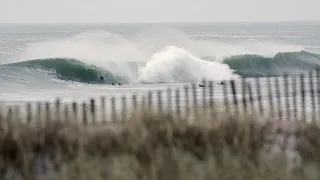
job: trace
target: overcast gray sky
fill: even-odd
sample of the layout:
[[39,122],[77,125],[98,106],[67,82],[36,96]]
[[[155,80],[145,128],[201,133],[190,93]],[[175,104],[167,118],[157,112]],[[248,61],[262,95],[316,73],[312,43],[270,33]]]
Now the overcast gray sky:
[[265,21],[320,20],[320,0],[0,0],[0,22],[9,23],[85,23],[89,22],[93,23],[102,22],[196,22],[251,21]]

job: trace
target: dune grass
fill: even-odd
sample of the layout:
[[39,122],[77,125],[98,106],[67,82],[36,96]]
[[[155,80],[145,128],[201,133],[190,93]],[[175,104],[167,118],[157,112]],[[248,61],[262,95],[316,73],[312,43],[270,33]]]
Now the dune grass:
[[6,117],[1,117],[0,142],[0,179],[25,180],[72,180],[76,179],[91,180],[187,180],[192,179],[205,180],[218,179],[225,180],[229,179],[248,180],[273,180],[320,179],[320,130],[319,126],[302,122],[281,122],[270,119],[261,120],[252,115],[246,115],[238,116],[221,114],[212,118],[199,114],[193,122],[187,121],[182,118],[174,118],[169,114],[157,114],[146,111],[142,111],[123,123],[109,123],[102,125],[91,125],[85,126],[73,123],[74,121],[51,123],[41,127],[33,127],[14,121],[8,124]]

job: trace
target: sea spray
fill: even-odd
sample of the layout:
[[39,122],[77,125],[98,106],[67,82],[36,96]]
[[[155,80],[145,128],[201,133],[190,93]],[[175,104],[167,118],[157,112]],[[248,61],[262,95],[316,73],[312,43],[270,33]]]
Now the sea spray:
[[200,81],[204,78],[208,80],[218,80],[229,79],[238,76],[233,75],[233,71],[226,65],[215,62],[211,62],[202,60],[194,56],[189,52],[183,49],[174,46],[170,46],[165,48],[160,52],[155,54],[151,57],[150,61],[147,62],[145,66],[140,69],[139,81],[142,82],[156,83],[161,82],[185,82]]
[[107,71],[116,76],[122,77],[124,79],[128,79],[129,82],[134,82],[137,78],[137,70],[132,68],[130,64],[135,63],[136,65],[140,61],[146,60],[148,56],[137,48],[127,40],[121,36],[103,31],[89,31],[74,35],[65,39],[41,42],[29,44],[24,51],[17,56],[18,61],[32,60],[37,59],[50,59],[54,58],[65,59],[75,59],[89,65],[93,65]]
[[[120,35],[100,30],[83,32],[64,38],[27,44],[26,48],[21,52],[15,56],[15,60],[12,63],[16,62],[28,64],[30,61],[37,60],[36,64],[28,65],[29,68],[39,67],[51,72],[55,72],[57,77],[61,79],[76,81],[87,83],[99,83],[99,76],[102,75],[107,82],[137,83],[178,82],[186,82],[197,81],[203,78],[216,80],[227,79],[235,77],[235,73],[241,76],[272,75],[278,75],[289,70],[293,71],[298,68],[301,72],[317,65],[319,60],[318,56],[313,54],[309,55],[302,52],[303,48],[299,46],[280,42],[250,41],[238,41],[233,43],[221,42],[214,40],[197,40],[186,34],[177,30],[170,28],[164,28],[154,27],[141,32],[135,36],[124,37]],[[253,65],[246,55],[250,55],[258,56]],[[77,68],[70,63],[70,59],[75,59],[78,63]],[[279,52],[288,52],[290,56],[278,56]],[[286,62],[280,65],[274,61]],[[94,67],[89,71],[84,70],[90,67]],[[294,68],[289,62],[293,60]],[[275,65],[271,66],[265,66],[270,63]],[[314,59],[310,61],[310,56]],[[277,68],[277,70],[272,70],[272,68]],[[50,62],[41,62],[50,60]]]
[[172,28],[160,26],[153,26],[146,29],[134,36],[129,38],[132,43],[141,50],[149,55],[151,55],[157,52],[161,49],[167,46],[176,46],[180,48],[184,49],[188,51],[192,54],[197,57],[206,56],[214,57],[218,61],[223,61],[225,58],[238,55],[252,54],[259,55],[266,57],[271,57],[275,56],[278,52],[295,52],[305,50],[301,45],[290,44],[276,40],[263,41],[251,40],[243,41],[245,40],[238,40],[230,42],[227,42],[215,39],[206,39],[204,38],[198,39],[185,33]]

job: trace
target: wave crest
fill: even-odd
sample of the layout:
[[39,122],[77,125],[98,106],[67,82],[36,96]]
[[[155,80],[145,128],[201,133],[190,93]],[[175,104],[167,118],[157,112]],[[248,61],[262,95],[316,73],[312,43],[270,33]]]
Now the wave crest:
[[273,57],[265,57],[258,55],[249,55],[251,54],[234,56],[225,59],[223,62],[228,65],[232,69],[234,69],[236,74],[246,77],[267,76],[279,76],[285,73],[296,75],[302,72],[307,72],[314,69],[320,65],[320,55],[315,54],[304,51],[297,52],[290,52],[278,53]]
[[234,78],[237,76],[233,74],[233,71],[227,65],[214,62],[205,61],[198,58],[194,56],[189,52],[183,49],[174,46],[170,46],[165,48],[161,51],[153,55],[150,60],[144,67],[140,69],[140,76],[139,81],[144,82],[154,82],[152,83],[161,82],[182,82],[199,81],[203,79],[203,78],[211,80],[218,80]]

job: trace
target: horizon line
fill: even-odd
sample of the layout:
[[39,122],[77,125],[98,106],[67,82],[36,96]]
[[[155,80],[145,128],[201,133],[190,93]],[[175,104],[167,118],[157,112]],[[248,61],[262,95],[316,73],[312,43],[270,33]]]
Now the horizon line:
[[0,20],[0,24],[5,25],[3,24],[12,25],[77,25],[98,24],[216,24],[237,23],[301,23],[320,22],[320,20],[285,20],[273,21],[269,20],[271,21],[193,21],[189,22],[177,21],[168,22],[164,21],[152,22],[154,21],[144,21],[138,22],[140,21],[135,21],[129,22],[131,21],[126,22],[122,21],[106,22],[1,22]]

